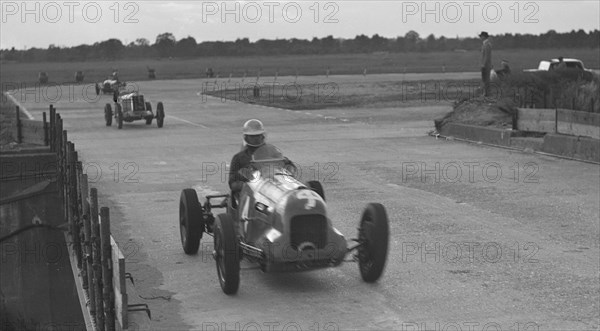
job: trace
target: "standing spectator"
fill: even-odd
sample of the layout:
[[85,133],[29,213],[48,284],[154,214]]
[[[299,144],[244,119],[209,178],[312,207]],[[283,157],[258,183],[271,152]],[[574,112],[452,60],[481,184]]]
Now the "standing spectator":
[[492,68],[492,44],[489,39],[489,35],[486,31],[482,31],[479,36],[483,41],[481,52],[481,68],[484,96],[489,96],[490,80],[490,75]]

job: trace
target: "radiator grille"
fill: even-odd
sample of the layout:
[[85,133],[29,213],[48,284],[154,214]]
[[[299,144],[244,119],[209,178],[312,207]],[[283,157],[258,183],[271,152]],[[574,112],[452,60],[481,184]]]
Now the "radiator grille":
[[325,216],[321,215],[299,215],[301,216],[296,216],[291,219],[291,242],[292,248],[297,249],[299,245],[305,242],[310,242],[320,249],[325,247],[327,243],[327,221]]

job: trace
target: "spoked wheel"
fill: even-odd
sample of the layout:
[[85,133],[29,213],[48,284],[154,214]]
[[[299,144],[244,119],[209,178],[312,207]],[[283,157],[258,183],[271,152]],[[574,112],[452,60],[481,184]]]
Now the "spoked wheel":
[[204,231],[205,227],[202,217],[202,209],[198,200],[196,190],[187,188],[181,192],[179,211],[180,221],[180,231],[181,241],[185,254],[196,254],[198,250],[201,237]]
[[112,113],[112,109],[111,105],[107,103],[105,106],[104,113],[105,111],[105,118],[106,126],[111,126],[112,122],[112,118],[113,114]]
[[156,111],[157,125],[160,129],[161,128],[163,127],[165,114],[164,109],[163,103],[162,102],[158,102],[157,105],[157,113]]
[[358,240],[361,245],[358,248],[358,262],[361,275],[364,281],[371,283],[377,281],[382,274],[385,266],[388,251],[389,229],[389,224],[387,214],[384,206],[378,203],[369,203],[366,207],[361,218],[359,230]]
[[307,184],[308,187],[315,192],[325,201],[325,197],[324,190],[322,184],[318,181],[308,181]]
[[228,295],[234,294],[238,291],[240,280],[240,263],[238,245],[237,239],[235,233],[233,219],[226,214],[221,214],[216,217],[214,233],[214,245],[216,265],[219,281],[223,292]]
[[116,104],[116,108],[117,124],[118,129],[122,129],[123,123],[123,115],[121,107],[119,104]]
[[[153,117],[150,116],[146,118],[146,125],[150,125],[152,123]],[[152,111],[151,103],[149,102],[145,102],[146,110]]]

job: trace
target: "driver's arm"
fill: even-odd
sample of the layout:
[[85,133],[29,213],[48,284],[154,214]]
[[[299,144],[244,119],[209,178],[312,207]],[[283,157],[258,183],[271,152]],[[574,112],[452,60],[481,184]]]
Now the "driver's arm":
[[244,161],[242,155],[236,154],[232,159],[230,164],[229,175],[229,181],[228,179],[229,186],[232,192],[240,192],[245,181],[245,178],[239,174],[239,170],[245,167]]

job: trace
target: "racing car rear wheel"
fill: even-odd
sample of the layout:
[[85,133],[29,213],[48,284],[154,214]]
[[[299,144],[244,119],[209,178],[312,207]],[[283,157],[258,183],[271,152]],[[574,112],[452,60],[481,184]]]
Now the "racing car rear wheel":
[[163,126],[165,114],[164,111],[164,107],[162,102],[158,102],[157,105],[156,117],[157,119],[157,126],[160,128],[164,127]]
[[181,193],[179,210],[180,222],[180,233],[182,245],[185,253],[188,254],[196,254],[198,250],[201,237],[204,231],[204,223],[202,217],[202,211],[196,191],[193,189],[188,188],[183,190]]
[[[150,102],[145,102],[146,111],[152,111],[152,107]],[[146,118],[146,125],[150,125],[152,122],[153,118],[154,117],[150,116]]]
[[378,203],[369,203],[366,207],[361,218],[359,230],[359,243],[361,244],[358,248],[358,262],[361,275],[364,281],[371,283],[379,279],[383,272],[387,257],[389,234],[389,224],[387,214],[384,206]]
[[105,106],[104,113],[105,111],[105,118],[106,126],[111,126],[112,122],[112,115],[113,117],[111,105],[107,103]]
[[240,280],[240,262],[238,244],[235,232],[232,218],[226,214],[217,215],[214,232],[214,243],[216,266],[220,284],[224,293],[229,295],[234,294],[238,291]]
[[123,115],[121,107],[119,104],[116,104],[115,111],[116,111],[117,119],[117,125],[118,129],[122,129],[123,123]]
[[315,192],[325,201],[325,197],[324,190],[322,184],[318,181],[308,181],[307,184],[309,188]]

